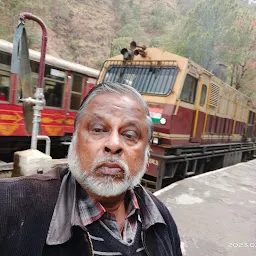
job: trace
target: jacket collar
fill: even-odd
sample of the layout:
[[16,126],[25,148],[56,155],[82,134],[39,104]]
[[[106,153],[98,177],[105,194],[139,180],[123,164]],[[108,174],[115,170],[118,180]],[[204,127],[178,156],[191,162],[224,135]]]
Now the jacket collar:
[[140,185],[137,185],[134,189],[135,194],[137,198],[141,211],[142,221],[142,229],[145,230],[149,229],[152,226],[158,223],[160,223],[166,225],[166,224],[158,208],[149,194],[151,192],[148,192],[145,188]]
[[78,214],[76,202],[76,181],[69,171],[63,178],[62,181],[57,201],[49,228],[47,237],[46,242],[49,245],[53,245],[62,244],[68,241],[72,236],[72,226],[78,226],[83,227],[80,218]]
[[[51,221],[49,228],[47,237],[46,242],[49,245],[55,245],[62,244],[68,241],[72,236],[72,226],[79,226],[85,230],[85,228],[82,223],[77,209],[76,186],[76,181],[69,171],[63,178],[62,181],[57,201]],[[141,213],[142,219],[142,227],[144,231],[153,225],[159,223],[166,224],[160,212],[152,199],[146,190],[140,185],[133,188],[138,201]]]

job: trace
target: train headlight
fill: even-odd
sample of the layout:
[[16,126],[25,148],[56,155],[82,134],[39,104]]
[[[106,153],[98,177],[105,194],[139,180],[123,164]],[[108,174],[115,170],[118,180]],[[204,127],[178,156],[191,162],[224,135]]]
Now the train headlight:
[[164,124],[162,125],[166,124],[166,119],[165,118],[161,118],[160,120],[160,124]]
[[159,139],[154,137],[152,141],[153,144],[157,145],[159,143]]

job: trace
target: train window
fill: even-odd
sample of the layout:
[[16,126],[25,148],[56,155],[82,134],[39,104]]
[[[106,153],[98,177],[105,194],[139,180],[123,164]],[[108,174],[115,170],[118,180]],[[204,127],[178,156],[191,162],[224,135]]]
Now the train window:
[[11,55],[6,53],[0,52],[0,56],[1,64],[2,64],[10,66],[11,64]]
[[46,65],[45,68],[45,77],[56,80],[63,81],[64,81],[66,76],[64,71],[54,68],[48,65]]
[[72,90],[74,92],[76,92],[81,93],[83,78],[82,76],[73,74]]
[[202,86],[201,96],[200,101],[200,106],[204,106],[205,104],[207,91],[207,87],[204,83]]
[[45,68],[44,89],[46,104],[46,106],[61,108],[63,103],[64,82],[66,75],[64,71],[60,70],[57,69],[46,64]]
[[197,86],[197,79],[189,75],[187,75],[187,76],[184,83],[180,97],[181,100],[189,103],[194,104],[196,92]]
[[71,94],[70,105],[70,109],[73,110],[79,110],[81,99],[81,95],[78,95],[73,93]]
[[34,61],[30,61],[31,71],[35,73],[38,73],[39,71],[39,63],[38,63]]
[[178,71],[177,67],[173,66],[160,66],[162,67],[154,66],[122,66],[118,66],[110,65],[106,74],[104,78],[104,81],[114,82],[118,82],[124,84],[130,85],[139,91],[140,93],[165,95],[169,93],[172,89],[174,85]]
[[9,101],[10,85],[10,74],[9,72],[0,70],[0,101]]
[[44,89],[46,104],[46,106],[50,106],[54,107],[61,108],[62,106],[63,93],[64,83],[60,83],[52,80],[47,80],[46,78],[45,83]]
[[70,109],[73,110],[78,110],[81,102],[82,93],[83,83],[83,76],[75,74],[73,74],[72,77],[72,86],[70,100]]

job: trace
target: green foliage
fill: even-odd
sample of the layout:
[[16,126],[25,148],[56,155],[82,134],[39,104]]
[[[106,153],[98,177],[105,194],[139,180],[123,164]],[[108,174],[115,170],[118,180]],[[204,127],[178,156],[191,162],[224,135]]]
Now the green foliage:
[[177,2],[178,8],[178,12],[179,10],[180,15],[184,16],[188,14],[190,11],[194,9],[199,2],[199,0],[180,0]]
[[100,69],[102,66],[104,62],[104,59],[100,58],[101,59],[97,59],[96,62],[96,68]]
[[31,45],[40,45],[41,41],[41,39],[38,35],[34,34],[30,34],[29,37],[29,46],[31,49]]
[[0,1],[0,11],[3,11],[4,9],[4,2],[1,0]]
[[141,41],[143,37],[144,39],[145,33],[145,32],[143,28],[138,24],[135,21],[131,23],[124,26],[117,32],[117,36],[120,37],[132,37],[133,39],[134,40]]
[[[31,12],[35,15],[41,17],[45,22],[46,18],[45,13],[48,13],[48,4],[50,0],[41,1],[37,0],[26,0],[22,1],[16,0],[8,0],[4,1],[0,0],[1,21],[2,21],[4,25],[0,27],[0,32],[1,38],[9,41],[13,41],[14,30],[17,24],[18,20],[18,15],[23,12]],[[28,37],[31,44],[37,44],[40,40],[38,38],[37,31],[41,29],[34,22],[28,21],[26,24],[27,31],[29,31]]]
[[[124,38],[130,38],[138,43],[149,45],[159,45],[161,40],[161,35],[165,30],[167,24],[171,22],[175,19],[176,15],[174,11],[169,9],[164,5],[162,0],[159,1],[147,10],[150,14],[145,15],[145,10],[142,11],[141,5],[130,0],[128,1],[122,1],[122,5],[120,4],[120,0],[114,2],[119,6],[117,13],[118,19],[120,23],[120,29],[117,31],[116,36],[117,41],[123,41]],[[154,35],[150,36],[149,31],[154,32],[155,35],[158,35],[157,40]],[[128,47],[131,41],[128,41],[124,47]],[[113,40],[112,45],[117,44]]]
[[7,41],[11,41],[12,40],[12,36],[9,32],[9,27],[5,25],[0,25],[0,32],[1,38],[7,40]]
[[256,19],[255,13],[251,12],[247,5],[241,5],[239,0],[202,0],[193,10],[189,12],[187,16],[179,20],[175,25],[168,28],[168,34],[164,39],[164,43],[165,49],[184,56],[189,57],[207,69],[211,71],[218,62],[224,63],[231,68],[230,77],[231,84],[237,88],[241,87],[242,79],[246,71],[246,62],[254,57],[255,51],[252,46],[255,40],[252,25],[252,21]]
[[134,1],[133,0],[129,0],[129,7],[132,8],[134,3]]
[[52,28],[58,36],[67,34],[67,29],[66,31],[67,25],[68,24],[69,24],[73,16],[73,12],[71,10],[70,6],[70,2],[67,0],[56,0],[50,3],[51,7],[50,11],[52,19]]
[[[161,0],[151,6],[148,6],[147,17],[145,20],[145,9],[141,13],[141,6],[132,1],[128,0],[119,5],[119,9],[117,15],[121,26],[116,35],[116,40],[113,41],[112,45],[122,45],[122,47],[128,47],[131,39],[146,45],[156,47],[160,47],[177,54],[190,58],[210,71],[213,71],[216,67],[217,63],[224,63],[229,71],[227,79],[231,85],[240,88],[246,75],[247,69],[246,63],[252,59],[255,55],[255,50],[252,46],[255,39],[253,29],[251,25],[253,20],[256,21],[255,8],[248,5],[245,1],[237,0],[182,0],[177,2],[179,9],[166,8],[166,2]],[[115,2],[121,3],[120,0]]]
[[0,33],[1,35],[9,33],[8,32],[8,27],[5,25],[0,25]]
[[123,6],[124,6],[125,2],[125,0],[113,0],[112,3],[112,9],[117,13],[119,13]]
[[[140,45],[144,44],[149,47],[159,47],[177,54],[190,58],[211,71],[218,62],[223,63],[227,66],[230,84],[238,88],[246,84],[256,84],[250,77],[256,73],[248,69],[248,63],[256,56],[254,44],[256,30],[250,24],[256,20],[256,5],[248,5],[248,1],[244,0],[177,0],[173,1],[159,0],[138,1],[130,0],[104,0],[105,6],[115,12],[110,14],[116,17],[116,35],[107,54],[115,55],[120,53],[120,49],[129,47],[130,42],[134,40]],[[91,39],[82,33],[82,29],[72,22],[75,10],[75,3],[84,4],[84,0],[71,1],[67,0],[46,1],[36,0],[0,0],[1,21],[0,30],[1,38],[12,41],[13,32],[17,22],[17,15],[25,11],[31,12],[43,19],[47,26],[53,30],[56,36],[68,44],[63,58],[68,58],[73,61],[79,61],[83,62],[86,55],[86,42]],[[26,25],[30,43],[34,46],[40,46],[41,36],[41,31],[36,23],[28,21]],[[91,47],[90,51],[95,58],[96,65],[100,65],[101,59],[97,59],[97,51]],[[103,35],[103,40],[98,45],[104,44],[110,40]],[[91,5],[101,1],[89,0]]]
[[147,24],[147,28],[150,30],[151,30],[163,33],[165,30],[168,24],[169,23],[173,23],[176,16],[175,12],[171,9],[166,8],[166,7],[162,0],[160,0],[153,8],[150,15],[149,20]]
[[141,6],[140,5],[136,5],[136,8],[133,8],[133,18],[134,16],[135,20],[140,21],[141,19],[142,12],[141,11]]
[[114,39],[111,45],[110,53],[110,57],[111,56],[119,55],[122,48],[127,48],[132,40],[132,38],[130,37],[121,37]]

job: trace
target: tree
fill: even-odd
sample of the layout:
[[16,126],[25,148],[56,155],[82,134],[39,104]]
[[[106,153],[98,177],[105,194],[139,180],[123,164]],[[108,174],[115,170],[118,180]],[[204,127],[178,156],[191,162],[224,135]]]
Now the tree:
[[203,0],[197,4],[195,9],[189,12],[187,16],[169,28],[169,36],[166,37],[164,42],[165,48],[181,55],[192,58],[196,62],[212,72],[217,63],[224,63],[229,67],[234,67],[230,74],[232,82],[231,85],[237,88],[241,87],[241,82],[245,72],[246,64],[252,56],[254,51],[252,46],[254,41],[254,33],[251,25],[253,20],[256,19],[255,14],[249,11],[248,5],[241,4],[240,0]]
[[115,56],[121,54],[120,52],[122,48],[126,48],[129,47],[130,43],[131,43],[132,39],[131,37],[120,37],[118,38],[113,40],[112,44],[111,45],[110,53],[110,57]]
[[[71,19],[72,19],[73,15],[73,14],[70,8],[70,4],[68,0],[56,0],[51,3],[52,6],[51,11],[51,15],[53,22],[53,28],[57,35],[58,38],[61,35],[67,34],[67,31],[69,27]],[[61,5],[61,9],[60,7]]]
[[[44,22],[48,23],[44,16],[48,11],[48,5],[50,0],[41,1],[37,0],[26,0],[22,1],[16,0],[8,0],[2,1],[0,0],[1,21],[3,25],[0,25],[0,32],[1,38],[7,40],[11,42],[13,39],[14,29],[17,25],[18,21],[18,15],[23,12],[30,12],[39,17],[44,18]],[[38,43],[39,39],[38,34],[41,33],[40,27],[36,23],[32,21],[26,21],[26,28],[28,33],[29,43]]]

